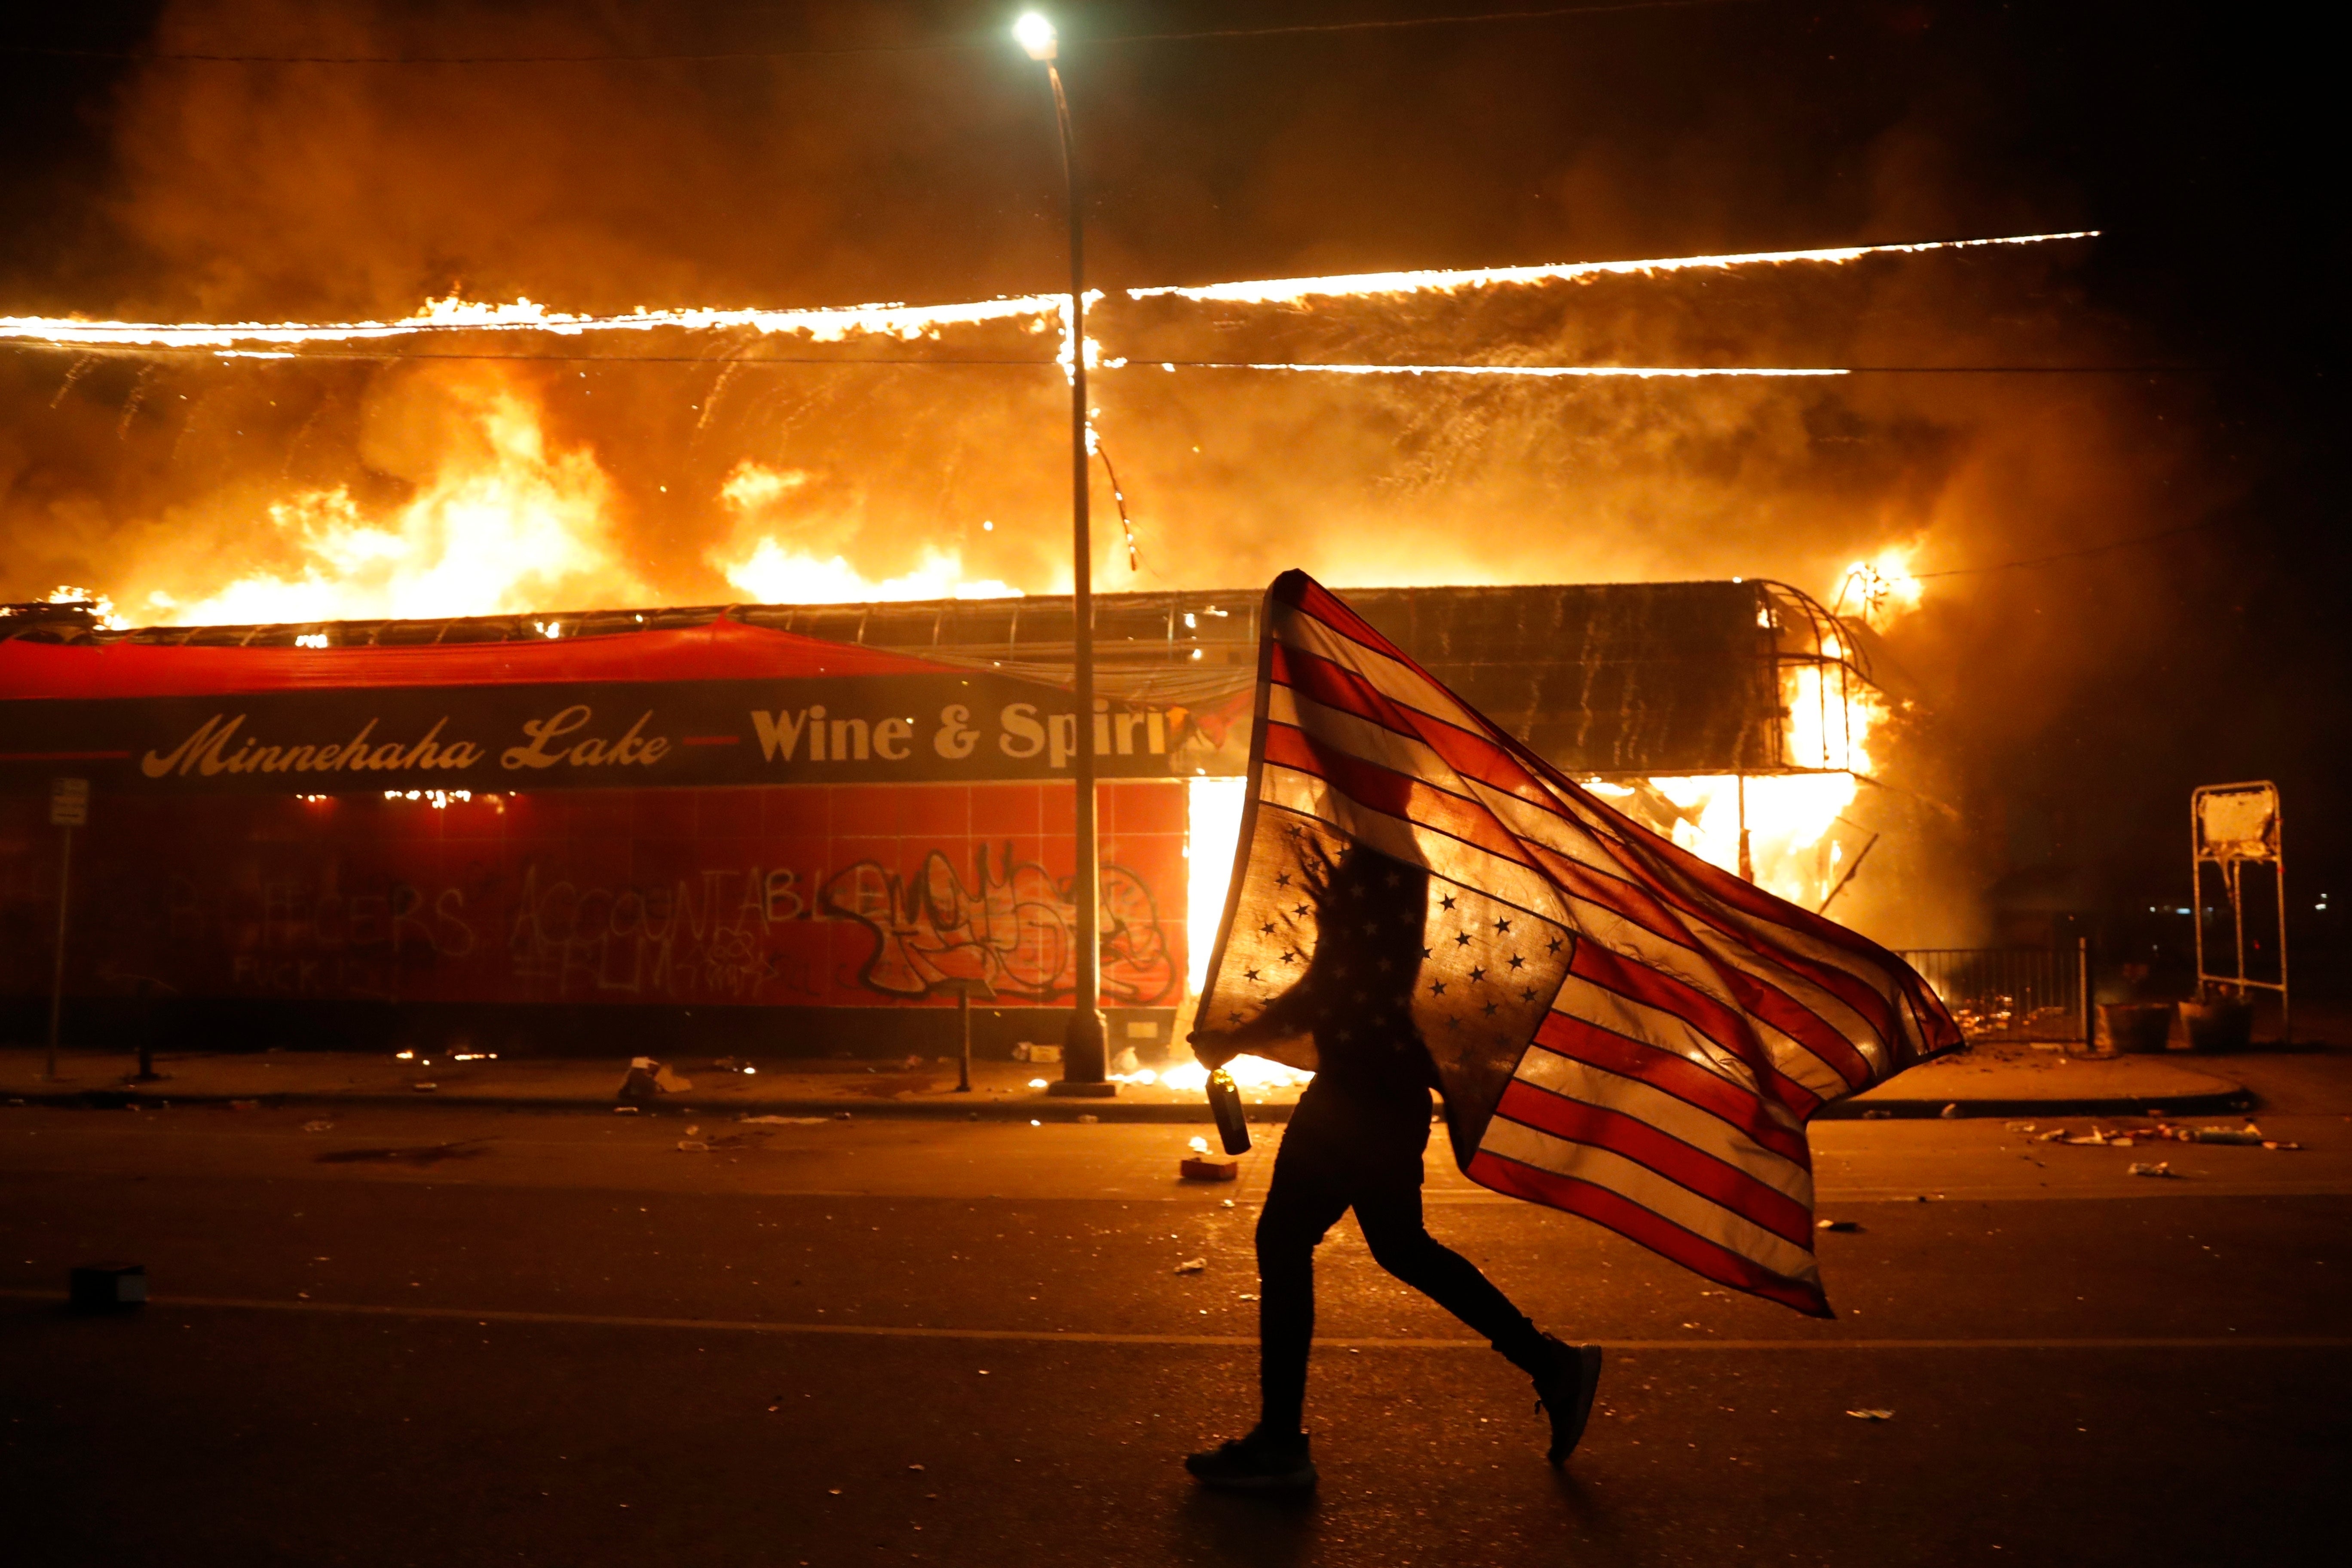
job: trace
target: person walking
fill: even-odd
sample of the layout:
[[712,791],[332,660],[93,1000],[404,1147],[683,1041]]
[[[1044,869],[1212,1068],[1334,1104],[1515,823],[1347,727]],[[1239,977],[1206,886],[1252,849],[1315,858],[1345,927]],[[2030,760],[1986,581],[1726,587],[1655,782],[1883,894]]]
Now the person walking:
[[1410,1006],[1423,958],[1430,873],[1358,845],[1332,862],[1309,858],[1304,878],[1317,910],[1318,943],[1302,976],[1255,1017],[1232,1029],[1197,1029],[1190,1037],[1197,1058],[1213,1070],[1255,1045],[1311,1034],[1318,1065],[1284,1134],[1255,1238],[1260,1281],[1260,1414],[1248,1435],[1187,1458],[1186,1468],[1208,1487],[1279,1491],[1312,1487],[1318,1479],[1302,1418],[1314,1321],[1313,1249],[1351,1207],[1376,1263],[1457,1316],[1530,1378],[1551,1428],[1549,1459],[1557,1466],[1572,1452],[1589,1419],[1601,1368],[1600,1346],[1567,1344],[1537,1328],[1475,1265],[1432,1237],[1424,1226],[1421,1185],[1437,1075]]

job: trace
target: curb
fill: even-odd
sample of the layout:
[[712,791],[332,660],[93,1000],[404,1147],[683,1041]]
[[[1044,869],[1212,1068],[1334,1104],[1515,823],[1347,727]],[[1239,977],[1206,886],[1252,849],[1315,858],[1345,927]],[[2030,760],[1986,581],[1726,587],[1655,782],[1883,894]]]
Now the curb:
[[1954,1119],[2046,1116],[2134,1116],[2150,1114],[2168,1117],[2235,1113],[2257,1109],[2259,1096],[2242,1087],[2204,1093],[2138,1097],[2111,1097],[2066,1100],[2031,1099],[1937,1100],[1876,1100],[1851,1099],[1834,1102],[1814,1112],[1811,1121],[1835,1121],[1941,1119],[1948,1105],[1958,1108]]
[[[771,1100],[649,1107],[644,1115],[716,1117],[774,1115],[846,1120],[1079,1122],[1206,1125],[1213,1121],[1207,1105],[1047,1098],[1013,1100],[842,1102],[838,1100]],[[8,1095],[5,1103],[88,1110],[159,1109],[245,1104],[271,1109],[375,1109],[436,1107],[515,1112],[612,1114],[614,1102],[566,1097],[302,1092],[293,1091],[245,1095],[209,1093],[165,1094],[133,1089],[92,1089]],[[2259,1097],[2245,1089],[2199,1094],[2066,1100],[2031,1099],[1841,1100],[1815,1111],[1811,1121],[1918,1120],[2032,1117],[2231,1114],[2257,1109]],[[1247,1104],[1246,1119],[1262,1123],[1286,1123],[1292,1116],[1291,1102]],[[1958,1106],[1954,1117],[1944,1118],[1947,1106]]]

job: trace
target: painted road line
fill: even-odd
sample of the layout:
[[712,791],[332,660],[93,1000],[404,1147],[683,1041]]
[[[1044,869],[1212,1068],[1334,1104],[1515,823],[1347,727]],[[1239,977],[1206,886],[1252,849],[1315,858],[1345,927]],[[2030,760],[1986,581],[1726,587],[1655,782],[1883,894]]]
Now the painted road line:
[[[147,1310],[160,1313],[183,1309],[552,1326],[897,1339],[1184,1347],[1255,1347],[1254,1335],[1163,1334],[845,1324],[528,1311],[509,1310],[170,1295],[151,1298]],[[2131,1351],[2237,1349],[2332,1351],[2352,1349],[2352,1336],[2221,1336],[1906,1339],[1879,1338],[1614,1340],[1600,1342],[1609,1349],[1627,1352],[1750,1351]],[[1318,1338],[1316,1345],[1346,1349],[1486,1350],[1486,1340],[1452,1336]],[[0,1287],[0,1298],[63,1303],[59,1292]]]

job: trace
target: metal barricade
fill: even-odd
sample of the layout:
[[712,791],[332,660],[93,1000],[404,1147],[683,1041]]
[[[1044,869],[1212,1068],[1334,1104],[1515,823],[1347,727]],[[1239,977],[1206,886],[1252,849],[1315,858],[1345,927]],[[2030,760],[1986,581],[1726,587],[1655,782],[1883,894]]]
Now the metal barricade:
[[1948,949],[1906,951],[1898,954],[1922,975],[1951,1011],[1969,1041],[2077,1044],[2089,1038],[2083,971],[2084,949]]

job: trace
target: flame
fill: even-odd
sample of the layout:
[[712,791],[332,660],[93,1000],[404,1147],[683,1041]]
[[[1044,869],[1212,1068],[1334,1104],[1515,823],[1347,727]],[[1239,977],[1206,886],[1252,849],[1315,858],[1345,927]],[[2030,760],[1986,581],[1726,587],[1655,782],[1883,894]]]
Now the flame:
[[[1219,363],[1184,367],[1363,376],[1385,375],[1544,378],[1623,377],[1644,379],[1698,379],[1729,377],[1843,377],[1854,373],[1839,367],[1690,367],[1598,365],[1413,364],[1305,363]],[[1170,361],[1160,367],[1172,372],[1180,366]]]
[[[1266,1059],[1246,1055],[1231,1058],[1224,1067],[1238,1087],[1244,1089],[1268,1089],[1299,1087],[1310,1081],[1314,1075]],[[1159,1075],[1160,1085],[1181,1091],[1204,1091],[1208,1071],[1194,1058],[1169,1068]]]
[[918,567],[903,574],[877,580],[863,575],[841,554],[824,555],[781,542],[772,531],[790,500],[808,484],[807,474],[745,459],[736,465],[719,489],[719,499],[738,515],[741,527],[761,529],[748,547],[713,552],[709,559],[736,588],[757,602],[775,604],[866,603],[947,598],[994,598],[1021,596],[1021,590],[997,579],[965,579],[960,552],[927,548]]
[[815,342],[839,342],[859,334],[908,341],[935,338],[946,328],[1032,317],[1035,331],[1065,303],[1063,296],[1024,296],[925,306],[889,303],[793,310],[745,308],[670,308],[605,316],[553,311],[524,297],[502,305],[452,297],[427,301],[408,318],[391,321],[166,323],[0,315],[0,339],[42,342],[61,346],[228,349],[239,344],[266,343],[297,346],[376,341],[451,332],[537,332],[572,337],[597,331],[645,331],[666,328],[704,331],[747,330],[764,335],[796,335]]
[[1910,567],[1916,546],[1908,544],[1887,548],[1872,560],[1853,563],[1843,577],[1834,605],[1840,613],[1854,615],[1874,629],[1882,629],[1917,607],[1923,596],[1923,584]]
[[53,605],[88,605],[93,618],[100,626],[110,629],[127,629],[131,623],[119,613],[111,599],[103,594],[90,589],[69,585],[59,585],[51,592],[47,601]]
[[2047,233],[1963,240],[1900,243],[1752,253],[1452,270],[1422,269],[1221,283],[1197,287],[1160,287],[1128,291],[1130,298],[1174,297],[1195,302],[1295,303],[1317,298],[1349,298],[1573,280],[1605,275],[1662,275],[1685,270],[1804,263],[1844,264],[1871,256],[2032,244],[2097,237],[2098,230]]
[[589,451],[550,449],[534,404],[508,387],[474,385],[456,389],[458,410],[477,441],[455,444],[411,500],[383,515],[372,515],[345,487],[307,491],[268,507],[263,554],[274,544],[295,559],[291,569],[257,571],[184,599],[160,587],[146,594],[145,603],[183,625],[309,622],[359,618],[433,618],[526,610],[559,597],[641,597],[646,593],[607,537],[608,481]]
[[[393,321],[162,323],[89,320],[78,317],[0,316],[0,338],[64,346],[226,349],[250,343],[304,345],[385,340],[435,333],[530,331],[571,336],[603,331],[748,330],[764,335],[796,335],[816,342],[841,342],[854,336],[933,340],[950,327],[1027,319],[1032,331],[1044,331],[1047,317],[1061,317],[1066,295],[1027,295],[929,305],[890,303],[790,310],[672,307],[608,316],[553,311],[524,297],[501,305],[451,297],[428,301],[406,319]],[[1688,270],[1805,264],[1843,265],[1869,257],[2072,241],[2098,237],[2099,230],[2084,230],[1965,239],[1457,270],[1408,270],[1150,288],[1121,291],[1127,299],[1174,298],[1194,302],[1274,303],[1570,281],[1607,275],[1653,276]],[[1067,369],[1070,351],[1066,323],[1057,360]],[[1097,363],[1098,345],[1088,342],[1088,365]]]

